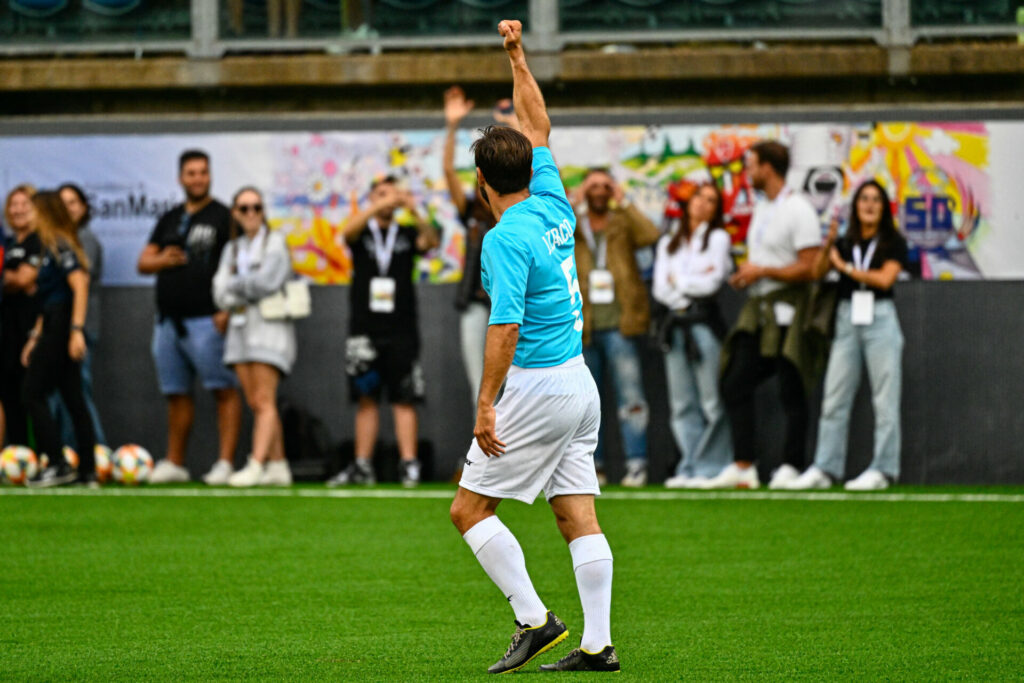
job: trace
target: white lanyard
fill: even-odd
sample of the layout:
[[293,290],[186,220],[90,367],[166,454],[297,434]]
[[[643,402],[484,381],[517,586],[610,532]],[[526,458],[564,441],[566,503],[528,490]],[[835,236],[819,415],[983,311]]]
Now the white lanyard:
[[605,234],[599,245],[595,243],[595,235],[591,229],[588,216],[585,215],[580,218],[580,227],[586,241],[591,252],[595,258],[595,267],[601,270],[605,270],[607,259],[607,235]]
[[[858,270],[865,271],[869,270],[871,262],[877,247],[878,237],[871,240],[865,253],[862,254],[860,244],[854,245],[852,254],[854,267]],[[866,288],[865,284],[861,283],[861,288]]]
[[375,258],[377,262],[380,276],[386,276],[390,267],[399,230],[397,223],[392,222],[388,229],[386,238],[382,237],[379,225],[374,217],[367,222],[374,242]]

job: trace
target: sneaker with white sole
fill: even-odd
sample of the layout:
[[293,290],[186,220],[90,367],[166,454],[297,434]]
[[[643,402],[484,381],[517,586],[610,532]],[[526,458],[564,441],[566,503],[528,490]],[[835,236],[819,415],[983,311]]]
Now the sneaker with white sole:
[[686,475],[675,475],[665,480],[664,485],[666,489],[682,489],[689,488],[689,484],[692,478]]
[[207,474],[203,475],[203,481],[208,485],[226,485],[229,477],[233,474],[234,470],[230,461],[222,459],[218,459]]
[[250,458],[243,468],[233,473],[228,479],[228,485],[234,487],[251,487],[258,484],[263,474],[264,468],[264,464]]
[[257,485],[264,486],[290,486],[292,483],[292,475],[287,460],[267,461]]
[[408,488],[412,488],[419,485],[421,476],[421,469],[420,462],[416,459],[408,461],[403,460],[399,462],[400,478],[402,486]]
[[849,491],[867,491],[887,489],[890,485],[889,479],[882,473],[876,470],[869,469],[854,479],[846,483],[844,488]]
[[156,464],[149,478],[149,484],[186,483],[190,481],[190,475],[188,471],[185,467],[180,466],[165,458]]
[[812,465],[795,479],[784,486],[785,490],[800,490],[827,489],[832,487],[834,483],[831,476],[816,466]]
[[642,460],[636,460],[627,462],[626,473],[621,481],[622,486],[633,488],[637,488],[645,486],[647,482],[647,469],[646,462]]
[[367,485],[372,485],[376,483],[375,474],[369,459],[362,459],[356,458],[349,466],[338,473],[333,477],[327,480],[326,485],[329,487],[334,487],[352,484]]
[[761,486],[756,467],[752,464],[745,469],[734,463],[727,466],[721,473],[705,482],[702,488],[709,489],[728,489],[737,488],[756,489]]
[[800,472],[794,467],[788,464],[784,464],[775,470],[769,483],[768,488],[774,490],[786,489],[790,483],[794,481],[800,476]]

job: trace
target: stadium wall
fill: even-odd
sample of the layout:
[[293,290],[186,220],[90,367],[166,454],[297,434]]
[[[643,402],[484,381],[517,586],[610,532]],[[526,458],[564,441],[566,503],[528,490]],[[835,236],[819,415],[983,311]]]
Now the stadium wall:
[[[1012,281],[910,282],[898,284],[897,304],[905,336],[903,411],[903,482],[911,484],[1007,484],[1024,482],[1024,464],[1019,445],[1024,438],[1024,416],[1018,404],[1024,372],[1024,357],[1015,346],[1024,336],[1024,317],[1018,315],[1024,283]],[[154,304],[150,287],[104,288],[105,331],[95,364],[96,399],[112,443],[138,441],[158,455],[163,452],[166,435],[166,419],[149,350]],[[435,454],[435,478],[447,479],[462,460],[472,437],[472,400],[460,359],[453,284],[419,287],[427,398],[421,412],[421,437],[432,442]],[[343,363],[349,292],[347,286],[314,288],[314,316],[298,323],[299,357],[294,373],[282,384],[282,396],[322,418],[336,443],[353,437],[353,409],[348,402]],[[667,424],[667,397],[660,353],[648,349],[644,356],[646,391],[651,408],[650,457],[652,479],[662,481],[677,457]],[[761,466],[764,475],[780,462],[781,413],[776,404],[774,382],[760,388]],[[190,447],[190,467],[195,475],[205,471],[216,456],[216,432],[212,399],[202,395]],[[865,378],[854,409],[848,472],[855,475],[870,461],[872,414]],[[614,426],[608,442],[609,471],[614,479],[622,455]],[[724,296],[727,315],[735,315],[741,297],[728,291]],[[381,431],[384,441],[393,441],[389,413],[384,410]],[[605,415],[615,415],[610,396],[605,396]],[[815,426],[821,393],[812,398]],[[239,458],[247,452],[248,435],[244,433]],[[807,435],[812,448],[815,435]]]

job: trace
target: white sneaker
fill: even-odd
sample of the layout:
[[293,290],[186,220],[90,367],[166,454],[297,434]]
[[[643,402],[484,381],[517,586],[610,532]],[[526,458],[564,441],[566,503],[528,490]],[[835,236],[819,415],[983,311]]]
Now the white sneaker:
[[682,489],[689,488],[691,477],[684,475],[676,475],[667,479],[664,483],[665,488],[670,489]]
[[794,481],[800,476],[800,472],[794,467],[788,464],[783,464],[775,471],[769,483],[768,488],[773,490],[786,489],[790,483]]
[[625,475],[621,481],[621,485],[626,487],[637,488],[645,486],[647,482],[647,470],[645,461],[640,461],[633,463],[627,463],[627,470]]
[[863,491],[880,490],[888,488],[890,485],[888,478],[883,474],[876,470],[868,469],[856,478],[846,483],[844,488],[849,491]]
[[803,473],[783,487],[788,490],[798,490],[827,489],[833,487],[833,482],[832,477],[816,466],[812,465]]
[[701,488],[712,489],[722,489],[739,488],[756,489],[760,487],[760,482],[758,476],[756,467],[752,465],[745,469],[739,467],[736,463],[728,465],[721,473],[705,482]]
[[264,468],[263,464],[250,458],[244,467],[230,475],[227,482],[229,486],[236,487],[251,487],[257,485],[262,477]]
[[203,481],[208,485],[226,485],[229,477],[233,474],[233,467],[229,461],[222,459],[218,459],[209,472],[203,476]]
[[292,475],[288,464],[286,460],[268,461],[258,481],[258,485],[263,486],[290,486],[292,483]]
[[154,468],[149,478],[149,483],[154,484],[179,483],[186,483],[190,481],[190,476],[188,470],[184,467],[180,466],[165,458],[159,461]]

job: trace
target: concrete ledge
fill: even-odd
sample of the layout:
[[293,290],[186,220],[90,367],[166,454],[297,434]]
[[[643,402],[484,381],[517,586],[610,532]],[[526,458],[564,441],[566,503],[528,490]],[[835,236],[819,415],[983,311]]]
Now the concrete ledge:
[[[193,60],[181,57],[160,57],[140,59],[96,58],[10,59],[0,61],[0,91],[116,91],[205,88],[386,87],[405,85],[431,86],[449,83],[507,83],[510,73],[504,55],[494,52],[464,51],[437,53],[388,53],[381,55],[274,55],[229,57],[218,60]],[[760,49],[725,46],[645,49],[632,53],[605,54],[592,51],[572,50],[552,55],[535,55],[530,61],[540,81],[574,83],[649,81],[875,78],[891,75],[887,51],[877,46],[860,44],[819,46],[776,45]],[[1010,75],[1024,73],[1024,49],[1008,43],[921,45],[910,50],[908,76]]]

